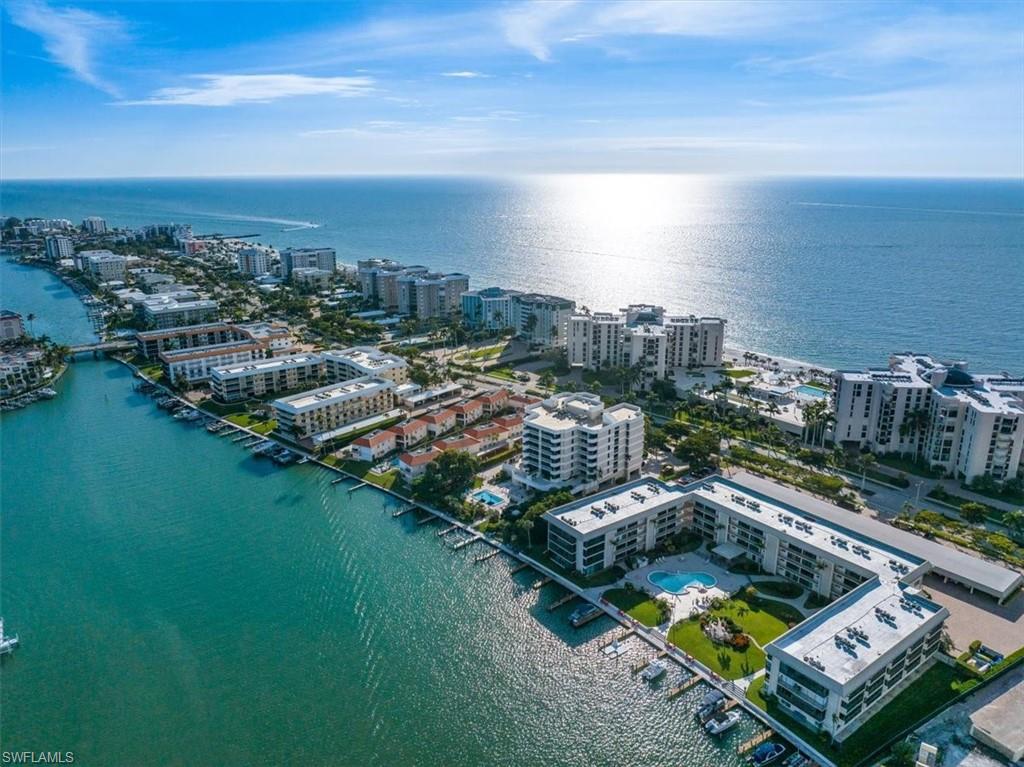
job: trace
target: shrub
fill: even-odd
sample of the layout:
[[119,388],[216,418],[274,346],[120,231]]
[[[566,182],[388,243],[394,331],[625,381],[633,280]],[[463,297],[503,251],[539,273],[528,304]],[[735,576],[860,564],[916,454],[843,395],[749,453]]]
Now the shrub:
[[740,651],[744,651],[750,646],[750,638],[744,633],[733,634],[733,635],[729,641],[729,645],[735,649]]

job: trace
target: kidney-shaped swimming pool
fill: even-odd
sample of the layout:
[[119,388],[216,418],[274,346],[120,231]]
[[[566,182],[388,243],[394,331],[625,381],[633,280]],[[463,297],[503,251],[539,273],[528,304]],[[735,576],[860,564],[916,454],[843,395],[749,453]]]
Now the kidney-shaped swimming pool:
[[717,584],[716,578],[705,572],[685,572],[677,571],[673,572],[657,570],[649,573],[648,578],[649,582],[666,592],[674,594],[682,594],[690,588],[710,588]]

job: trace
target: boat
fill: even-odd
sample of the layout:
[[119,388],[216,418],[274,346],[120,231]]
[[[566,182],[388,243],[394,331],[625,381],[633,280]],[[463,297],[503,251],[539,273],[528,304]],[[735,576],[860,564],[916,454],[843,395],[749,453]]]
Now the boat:
[[252,448],[252,452],[259,456],[267,455],[272,451],[278,448],[278,444],[270,440],[262,440]]
[[19,645],[19,639],[17,635],[11,636],[7,636],[4,632],[3,618],[0,618],[0,656],[10,653]]
[[655,680],[665,673],[668,667],[666,663],[659,659],[655,659],[648,664],[641,673],[641,677],[644,681],[651,682]]
[[51,399],[57,396],[57,393],[54,389],[47,387],[37,390],[38,396],[45,399]]
[[734,710],[727,712],[719,712],[712,716],[705,724],[705,728],[708,733],[714,735],[722,734],[740,722],[742,717],[739,711]]
[[611,658],[615,658],[619,657],[627,652],[627,648],[625,644],[620,642],[617,638],[613,642],[602,649],[602,653],[607,657]]
[[804,767],[810,763],[810,760],[798,752],[793,754],[792,754],[781,763],[781,767]]
[[775,761],[785,753],[785,747],[781,744],[769,741],[760,745],[755,749],[750,758],[751,763],[757,767],[762,767]]
[[716,689],[710,691],[705,695],[700,704],[697,711],[697,716],[703,720],[717,713],[725,705],[726,697],[722,692]]
[[573,611],[569,617],[570,625],[577,628],[583,625],[598,613],[602,612],[601,608],[592,604],[587,604],[579,607]]

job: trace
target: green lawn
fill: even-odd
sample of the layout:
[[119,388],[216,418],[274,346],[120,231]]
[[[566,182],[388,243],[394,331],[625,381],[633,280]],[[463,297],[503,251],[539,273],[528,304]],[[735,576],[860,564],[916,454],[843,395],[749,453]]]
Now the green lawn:
[[198,404],[201,409],[218,416],[225,416],[240,413],[245,413],[248,406],[244,403],[222,404],[211,399],[207,399]]
[[673,625],[669,632],[668,638],[671,643],[680,648],[726,679],[737,679],[752,673],[764,667],[765,659],[764,653],[751,643],[745,651],[739,651],[725,645],[714,644],[704,633],[697,618],[680,621]]
[[893,699],[843,742],[840,749],[833,748],[827,736],[813,731],[784,713],[775,701],[762,696],[763,677],[756,680],[747,691],[747,698],[798,734],[841,767],[854,767],[903,730],[948,704],[957,694],[956,684],[958,675],[955,669],[940,662],[935,664],[910,686]]
[[381,474],[372,471],[373,463],[353,460],[341,462],[334,460],[329,463],[359,478],[363,481],[370,483],[385,489],[400,491],[400,487],[396,487],[401,481],[401,475],[398,469],[393,469]]
[[878,463],[903,472],[920,476],[935,478],[940,478],[943,474],[941,470],[933,469],[923,462],[914,460],[908,457],[896,454],[876,455]]
[[753,376],[755,375],[755,371],[747,369],[722,369],[715,371],[718,373],[734,379],[741,379]]
[[612,604],[625,612],[630,616],[644,625],[650,627],[658,626],[667,619],[664,612],[652,598],[644,592],[634,589],[617,588],[606,591],[602,596]]
[[140,372],[147,377],[155,382],[159,383],[163,381],[164,377],[164,371],[162,365],[158,363],[159,364],[151,364],[141,367],[140,368]]

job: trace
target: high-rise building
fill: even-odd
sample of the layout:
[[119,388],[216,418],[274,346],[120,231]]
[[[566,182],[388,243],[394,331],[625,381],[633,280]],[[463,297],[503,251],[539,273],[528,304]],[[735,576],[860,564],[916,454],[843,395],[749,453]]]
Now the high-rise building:
[[567,356],[570,365],[592,370],[610,367],[640,367],[642,375],[638,384],[641,389],[648,389],[653,381],[667,378],[676,369],[718,366],[722,364],[726,320],[718,318],[666,315],[662,306],[632,305],[615,313],[594,313],[573,315],[569,321]]
[[380,309],[390,311],[397,310],[399,306],[399,291],[397,281],[400,277],[415,274],[424,274],[428,272],[427,266],[407,266],[388,259],[371,259],[357,261],[357,273],[364,299],[374,304]]
[[105,234],[108,230],[107,223],[103,218],[95,216],[91,216],[84,219],[82,223],[82,229],[91,234]]
[[402,275],[396,279],[398,294],[398,312],[421,319],[446,318],[459,313],[461,309],[461,295],[469,289],[469,276],[458,273],[447,274],[418,272]]
[[970,481],[983,475],[1001,482],[1021,476],[1024,445],[1024,377],[1004,373],[971,375],[965,362],[941,362],[928,355],[907,353],[891,356],[888,368],[835,372],[832,400],[835,421],[832,433],[837,444],[865,447],[879,453],[908,454],[949,475]]
[[237,254],[236,258],[238,271],[255,276],[260,276],[270,272],[271,262],[271,253],[269,249],[258,246],[253,246],[240,249]]
[[513,310],[514,299],[522,292],[496,287],[466,291],[461,295],[461,303],[463,319],[469,327],[496,330],[514,327],[516,323]]
[[65,236],[59,235],[55,235],[46,237],[45,244],[46,257],[51,261],[73,258],[74,250],[71,239]]
[[96,282],[122,281],[126,278],[126,257],[105,251],[92,251],[83,261],[83,271],[90,275]]
[[334,248],[289,248],[282,251],[280,255],[281,261],[281,275],[286,279],[290,278],[294,269],[316,269],[333,273],[336,269],[336,254]]
[[512,297],[512,325],[518,337],[535,346],[548,347],[565,347],[567,338],[569,320],[575,310],[575,301],[551,295],[535,293],[522,293]]

